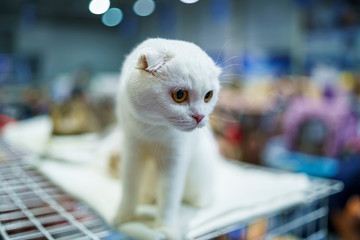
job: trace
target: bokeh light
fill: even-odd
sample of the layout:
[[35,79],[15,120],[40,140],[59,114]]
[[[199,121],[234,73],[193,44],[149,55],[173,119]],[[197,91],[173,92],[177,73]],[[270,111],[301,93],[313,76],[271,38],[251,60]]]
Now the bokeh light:
[[200,0],[179,0],[182,2],[188,4],[190,4],[198,2]]
[[106,12],[109,9],[110,5],[110,1],[108,0],[92,0],[89,4],[89,11],[94,14],[102,14]]
[[111,27],[118,25],[122,20],[123,16],[121,9],[117,8],[110,8],[106,13],[102,15],[102,21],[104,25]]
[[134,11],[137,15],[142,16],[148,16],[153,13],[153,12],[155,9],[155,2],[152,0],[138,0],[134,3],[133,8]]

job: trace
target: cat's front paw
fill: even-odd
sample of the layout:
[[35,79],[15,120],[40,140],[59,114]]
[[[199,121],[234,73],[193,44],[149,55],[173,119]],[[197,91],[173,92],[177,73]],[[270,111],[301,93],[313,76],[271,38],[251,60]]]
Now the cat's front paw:
[[185,201],[191,205],[198,208],[202,208],[211,204],[212,200],[212,198],[207,194],[197,194],[187,198]]
[[118,227],[122,224],[128,222],[133,221],[135,218],[135,216],[131,214],[117,214],[113,220],[112,222],[113,226]]
[[167,240],[178,240],[182,239],[181,234],[179,230],[176,226],[167,226],[163,225],[165,226],[160,226],[156,228],[156,230],[164,234]]
[[120,231],[129,236],[133,239],[142,240],[165,240],[169,239],[165,236],[165,234],[142,223],[138,222],[129,222],[122,224],[119,228]]

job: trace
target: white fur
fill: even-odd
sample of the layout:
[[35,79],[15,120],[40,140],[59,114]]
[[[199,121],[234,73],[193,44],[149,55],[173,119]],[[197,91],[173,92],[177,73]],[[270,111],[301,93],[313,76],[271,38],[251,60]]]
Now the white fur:
[[[218,153],[217,145],[209,129],[205,126],[216,103],[220,87],[218,79],[220,70],[206,53],[194,44],[182,41],[161,39],[149,39],[140,44],[126,59],[122,69],[118,99],[118,108],[120,120],[124,134],[122,162],[122,169],[123,195],[115,220],[114,224],[119,224],[136,219],[136,207],[139,201],[146,203],[157,203],[156,223],[154,227],[171,239],[181,238],[182,229],[177,229],[177,215],[182,200],[194,206],[201,207],[211,202],[213,191],[214,171]],[[176,103],[172,98],[172,92],[176,89],[183,89],[188,91],[188,99],[181,103]],[[209,90],[213,90],[213,97],[208,103],[203,100]],[[192,115],[205,115],[204,119],[198,124]]]

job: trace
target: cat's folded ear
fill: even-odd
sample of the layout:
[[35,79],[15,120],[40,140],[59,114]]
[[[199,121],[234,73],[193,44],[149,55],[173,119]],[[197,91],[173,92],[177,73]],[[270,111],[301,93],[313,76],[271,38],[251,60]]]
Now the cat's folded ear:
[[140,69],[144,70],[148,72],[152,73],[158,70],[170,59],[166,54],[162,53],[157,50],[153,48],[145,48],[140,51],[140,54],[138,59],[137,68]]

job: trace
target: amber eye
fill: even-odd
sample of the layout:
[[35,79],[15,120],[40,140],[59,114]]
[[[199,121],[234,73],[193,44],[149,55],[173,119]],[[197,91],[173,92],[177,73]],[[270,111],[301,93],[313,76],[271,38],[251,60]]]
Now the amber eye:
[[172,96],[175,102],[180,103],[186,100],[187,96],[187,91],[182,89],[178,89],[178,90],[173,91]]
[[207,92],[204,98],[205,103],[206,102],[209,102],[211,99],[213,95],[213,91],[212,90],[208,92]]

